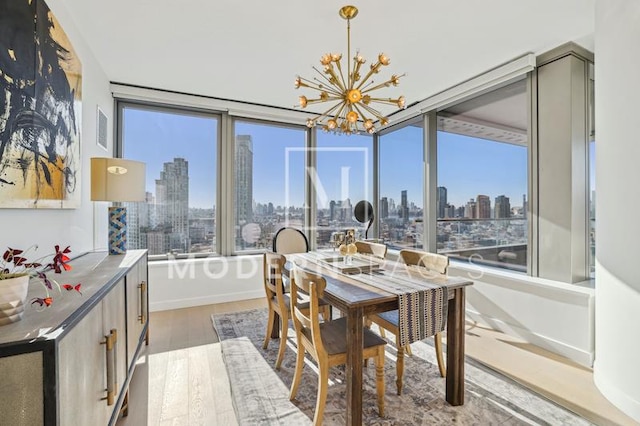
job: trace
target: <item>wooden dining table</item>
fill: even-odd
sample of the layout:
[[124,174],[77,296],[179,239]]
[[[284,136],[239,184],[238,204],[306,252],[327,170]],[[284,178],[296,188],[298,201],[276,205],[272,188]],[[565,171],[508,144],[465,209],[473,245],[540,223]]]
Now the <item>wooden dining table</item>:
[[[371,285],[371,276],[375,273],[376,277],[386,276],[402,277],[416,283],[436,284],[446,286],[448,290],[447,339],[447,352],[446,401],[453,406],[463,405],[464,399],[465,287],[474,283],[464,278],[425,274],[416,268],[406,268],[403,263],[386,260],[378,270],[359,273],[345,274],[323,260],[332,253],[325,252],[314,252],[302,254],[288,254],[283,274],[287,277],[295,265],[320,274],[325,277],[327,284],[322,298],[347,315],[347,351],[346,374],[347,389],[346,412],[347,425],[362,425],[363,349],[363,319],[366,315],[398,309],[398,295]],[[279,320],[276,315],[273,330],[276,338]]]

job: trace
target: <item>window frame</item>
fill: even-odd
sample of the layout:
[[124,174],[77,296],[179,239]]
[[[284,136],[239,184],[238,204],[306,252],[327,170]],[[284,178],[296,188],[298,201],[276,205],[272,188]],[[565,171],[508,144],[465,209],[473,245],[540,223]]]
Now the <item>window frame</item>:
[[[253,124],[283,128],[288,129],[301,130],[304,132],[305,164],[305,173],[308,161],[310,141],[310,129],[305,125],[299,125],[237,115],[238,116],[228,116],[229,128],[227,143],[223,144],[229,149],[226,151],[228,168],[226,177],[228,185],[224,187],[226,198],[232,201],[225,204],[225,220],[226,237],[224,242],[225,252],[228,255],[254,255],[264,253],[265,249],[236,250],[235,241],[235,227],[236,217],[235,194],[235,172],[236,124],[238,121],[249,124]],[[309,206],[309,191],[305,183],[303,201],[305,205]],[[306,213],[305,215],[305,222],[302,230],[310,242],[309,233],[309,224],[306,220]]]
[[[374,211],[378,212],[380,195],[379,180],[379,138],[387,133],[392,132],[414,120],[424,122],[424,180],[423,206],[425,229],[423,244],[426,250],[434,251],[435,247],[435,233],[428,230],[432,225],[435,231],[436,218],[435,211],[431,212],[431,206],[435,210],[437,164],[434,160],[436,153],[436,112],[464,100],[469,99],[523,77],[527,79],[528,112],[530,117],[528,157],[529,203],[528,207],[529,225],[528,243],[529,247],[528,275],[537,277],[538,247],[538,229],[532,213],[536,211],[538,190],[536,183],[539,166],[535,160],[537,153],[537,129],[535,125],[537,119],[536,84],[536,70],[540,65],[539,58],[532,54],[527,54],[413,104],[403,111],[390,114],[392,125],[385,127],[373,135],[373,197]],[[215,115],[219,121],[218,131],[216,191],[216,253],[196,255],[200,257],[236,255],[234,248],[234,236],[231,224],[235,222],[235,216],[228,213],[227,209],[234,213],[234,191],[226,188],[235,188],[234,182],[233,157],[235,150],[234,120],[265,122],[270,125],[305,128],[307,133],[307,148],[317,147],[317,128],[309,129],[304,124],[310,114],[300,111],[210,97],[111,83],[114,100],[116,137],[113,155],[118,156],[122,154],[121,119],[121,105],[130,105],[142,108],[176,110]],[[306,172],[305,187],[305,232],[309,238],[311,249],[315,249],[315,238],[310,238],[310,228],[316,221],[316,195]],[[314,151],[309,149],[305,166],[315,166],[317,161]],[[379,217],[374,223],[370,236],[379,237]],[[588,202],[585,208],[588,217]],[[583,237],[588,243],[588,234]],[[241,255],[250,254],[242,251]]]
[[166,113],[183,113],[184,115],[199,116],[209,118],[213,118],[217,119],[216,146],[216,183],[215,210],[216,232],[215,251],[208,253],[183,253],[172,255],[166,254],[148,255],[149,261],[176,259],[183,259],[216,257],[222,255],[220,251],[221,247],[221,228],[220,217],[221,213],[219,207],[220,187],[219,185],[221,173],[221,155],[223,114],[219,111],[159,102],[148,102],[136,100],[115,98],[114,107],[117,119],[115,124],[116,136],[113,146],[113,156],[122,158],[124,151],[124,110],[128,107],[146,111],[152,111]]

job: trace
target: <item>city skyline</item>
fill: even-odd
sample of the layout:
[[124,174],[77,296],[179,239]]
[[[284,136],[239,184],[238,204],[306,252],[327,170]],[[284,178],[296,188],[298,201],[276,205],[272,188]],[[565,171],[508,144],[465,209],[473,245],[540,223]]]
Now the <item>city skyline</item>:
[[[189,160],[191,177],[189,185],[191,207],[212,208],[215,204],[217,165],[216,161],[218,122],[213,116],[163,113],[153,110],[125,108],[124,121],[124,157],[147,163],[147,190],[151,190],[164,162],[172,158],[180,157]],[[455,205],[461,205],[478,194],[504,195],[515,201],[527,192],[527,148],[438,131],[438,186],[446,186],[450,192],[450,202]],[[254,159],[254,180],[263,184],[253,197],[255,203],[284,205],[287,186],[291,205],[301,206],[304,198],[304,149],[306,141],[306,131],[298,127],[291,128],[237,120],[235,124],[236,135],[245,134],[252,136]],[[322,152],[318,157],[317,170],[328,199],[341,199],[341,167],[349,167],[350,183],[349,199],[372,199],[372,160],[371,137],[367,135],[342,136],[318,132],[318,146],[325,149],[338,148],[366,149],[365,157],[356,150],[349,154],[339,150]],[[381,183],[381,196],[398,199],[401,190],[407,190],[411,200],[422,207],[423,179],[415,179],[416,173],[422,174],[422,160],[416,167],[402,167],[410,159],[423,159],[422,127],[407,126],[405,131],[392,133],[381,136],[382,161],[380,165]],[[368,181],[366,185],[362,183],[365,173]],[[155,149],[148,149],[151,143]],[[286,166],[289,170],[285,176]]]

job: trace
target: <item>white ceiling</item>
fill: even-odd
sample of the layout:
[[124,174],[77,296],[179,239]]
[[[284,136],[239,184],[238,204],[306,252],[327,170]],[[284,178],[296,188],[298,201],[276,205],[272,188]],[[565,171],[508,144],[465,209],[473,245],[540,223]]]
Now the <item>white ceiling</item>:
[[[332,0],[315,1],[303,0],[248,1],[228,0],[59,0],[67,9],[111,81],[290,108],[296,104],[298,96],[306,93],[293,89],[295,76],[311,77],[321,55],[328,52],[346,53],[346,22],[338,16],[338,10],[348,2]],[[370,64],[381,51],[391,57],[391,65],[381,72],[380,79],[407,72],[399,87],[386,90],[384,96],[405,95],[409,105],[528,52],[540,53],[568,41],[574,41],[593,51],[594,0],[394,0],[368,0],[354,3],[359,9],[359,14],[352,22],[352,51],[358,49]]]

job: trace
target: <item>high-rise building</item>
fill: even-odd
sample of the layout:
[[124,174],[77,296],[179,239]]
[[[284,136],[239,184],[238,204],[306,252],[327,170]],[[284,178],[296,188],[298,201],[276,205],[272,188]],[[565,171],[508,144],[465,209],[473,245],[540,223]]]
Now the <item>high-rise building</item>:
[[403,223],[407,223],[409,219],[409,210],[407,196],[407,190],[402,190],[401,193],[401,203],[399,215],[403,220]]
[[143,249],[147,247],[146,240],[146,230],[156,225],[152,224],[155,198],[151,192],[146,192],[144,202],[127,202],[123,204],[127,209],[127,245],[128,249]]
[[335,200],[331,200],[329,203],[329,219],[330,221],[334,221],[336,218],[336,204]]
[[498,219],[501,218],[507,218],[511,217],[511,212],[510,199],[504,195],[499,196],[495,198],[494,214],[494,218]]
[[464,218],[467,218],[472,219],[477,218],[477,208],[476,203],[477,202],[472,199],[470,199],[465,206],[464,211]]
[[523,194],[523,202],[522,213],[524,218],[527,218],[528,212],[528,203],[526,199],[526,194]]
[[389,216],[389,203],[387,197],[382,197],[380,201],[380,216],[382,219],[390,217]]
[[189,189],[188,162],[183,158],[177,157],[171,162],[164,163],[160,176],[156,181],[157,214],[159,214],[159,223],[164,229],[172,235],[169,245],[163,252],[171,251],[184,252],[190,252],[189,231]]
[[437,187],[437,218],[444,218],[446,209],[448,204],[447,199],[447,188],[442,186]]
[[242,225],[253,221],[253,198],[252,187],[253,181],[252,177],[253,165],[253,148],[251,135],[236,135],[235,162],[235,184],[236,206],[236,219],[238,224]]
[[445,208],[445,213],[444,218],[455,218],[456,216],[456,209],[454,205],[448,204],[447,204]]
[[491,218],[491,205],[489,196],[485,195],[478,195],[476,202],[476,218],[481,219],[487,219]]

